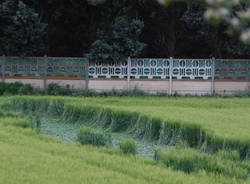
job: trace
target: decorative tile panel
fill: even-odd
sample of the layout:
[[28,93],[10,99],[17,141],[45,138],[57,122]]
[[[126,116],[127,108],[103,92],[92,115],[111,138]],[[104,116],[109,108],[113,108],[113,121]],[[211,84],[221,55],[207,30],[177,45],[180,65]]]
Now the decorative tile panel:
[[[147,59],[141,58],[143,59],[132,59],[131,62],[130,74],[131,78],[140,79],[169,79],[170,77],[169,72],[170,74],[170,59]],[[173,59],[173,73],[172,77],[175,79],[202,79],[206,80],[211,78],[212,72],[212,60],[203,60],[181,59]],[[127,60],[122,62],[118,62],[104,63],[100,62],[92,63],[89,69],[89,74],[91,78],[127,78],[127,71],[128,67],[127,64]]]
[[206,60],[192,59],[174,59],[173,62],[173,78],[180,79],[200,79],[207,80],[211,78],[212,74],[212,60],[210,59]]

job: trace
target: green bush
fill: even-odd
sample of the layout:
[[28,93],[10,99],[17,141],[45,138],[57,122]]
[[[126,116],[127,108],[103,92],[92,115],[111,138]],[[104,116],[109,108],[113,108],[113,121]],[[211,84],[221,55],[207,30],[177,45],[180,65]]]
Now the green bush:
[[[0,96],[3,95],[43,95],[64,96],[82,96],[93,97],[100,96],[104,97],[111,96],[156,96],[142,91],[136,88],[132,89],[134,90],[126,91],[127,90],[119,91],[115,90],[99,92],[91,91],[87,91],[83,89],[72,89],[70,85],[68,85],[65,87],[63,87],[56,83],[50,83],[47,88],[46,90],[38,88],[32,87],[32,85],[28,84],[23,84],[19,82],[13,83],[6,83],[0,82]],[[157,96],[167,96],[167,94],[162,94],[160,95],[156,95]]]
[[0,109],[0,117],[3,117],[4,115],[4,114]]
[[96,146],[108,146],[111,141],[111,135],[102,131],[97,130],[93,130],[87,127],[84,127],[80,129],[80,133],[78,135],[78,140],[81,144],[86,145],[88,144]]
[[7,86],[7,84],[2,82],[0,82],[0,95],[2,95],[6,92]]
[[19,82],[11,83],[6,83],[0,82],[0,95],[8,94],[11,95],[18,95],[16,94],[23,95],[30,95],[34,94],[34,88],[29,84],[23,84]]
[[119,145],[122,152],[122,153],[127,154],[131,154],[135,155],[136,151],[136,145],[134,141],[132,140],[126,140],[122,142],[119,144]]
[[34,94],[34,89],[30,84],[27,84],[23,85],[23,86],[19,88],[18,93],[18,94],[23,95],[30,95]]
[[72,94],[74,90],[75,89],[70,89],[70,87],[68,84],[65,89],[65,87],[61,87],[59,84],[55,83],[52,83],[48,85],[47,92],[48,95],[55,95],[68,96],[72,95]]
[[8,84],[8,86],[7,93],[14,94],[18,94],[19,89],[23,87],[25,85],[19,82],[14,82],[16,83],[12,83]]
[[48,95],[59,95],[61,88],[58,84],[54,83],[52,83],[48,85],[47,90]]

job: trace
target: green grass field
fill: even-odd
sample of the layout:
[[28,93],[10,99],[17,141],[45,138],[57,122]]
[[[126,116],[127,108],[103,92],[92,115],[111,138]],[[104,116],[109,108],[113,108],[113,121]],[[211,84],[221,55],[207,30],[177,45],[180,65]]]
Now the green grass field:
[[[88,98],[42,97],[1,97],[0,102],[0,153],[0,183],[226,183],[250,183],[250,164],[249,160],[250,140],[250,99],[226,98],[172,98],[158,97]],[[183,134],[182,140],[187,141],[187,148],[180,148],[164,152],[160,151],[157,161],[130,156],[123,155],[118,151],[105,148],[96,148],[89,146],[83,146],[78,143],[63,144],[59,139],[46,137],[29,128],[29,124],[24,118],[35,116],[36,114],[53,116],[76,123],[83,121],[89,124],[96,124],[101,127],[110,128],[114,131],[125,131],[130,132],[134,135],[143,135],[142,138],[164,139],[165,134],[171,134],[172,138]],[[217,145],[214,153],[207,150],[201,153],[205,141],[208,148]],[[6,111],[17,111],[17,115]],[[21,112],[22,119],[19,118]]]
[[102,148],[97,149],[89,146],[82,147],[80,144],[64,144],[55,139],[44,137],[29,129],[23,129],[22,126],[16,126],[20,123],[15,119],[0,119],[0,183],[15,183],[19,184],[26,183],[66,183],[92,183],[96,184],[103,183],[172,183],[191,183],[223,183],[227,184],[232,183],[244,183],[243,181],[220,176],[210,175],[203,172],[196,175],[173,171],[174,170],[155,165],[152,161],[148,161],[137,158],[126,156],[122,156]]
[[245,140],[250,140],[250,99],[243,99],[231,98],[227,99],[217,98],[166,98],[159,97],[133,98],[117,98],[89,98],[82,100],[84,104],[85,103],[91,105],[99,105],[117,110],[132,111],[140,112],[142,114],[153,117],[159,117],[166,121],[175,122],[179,122],[183,124],[192,124],[199,125],[207,131],[209,131],[215,135],[224,138],[236,139]]
[[[194,98],[196,97],[188,98],[175,98],[153,97],[125,97],[121,98],[117,97],[99,98],[78,98],[60,97],[58,99],[76,103],[78,105],[84,105],[95,106],[105,108],[109,108],[114,110],[134,112],[138,112],[143,115],[160,118],[170,122],[178,122],[184,125],[198,125],[218,137],[241,140],[250,140],[250,99],[246,98]],[[56,99],[58,97],[49,97],[52,99]],[[47,98],[45,97],[41,97],[40,99]]]

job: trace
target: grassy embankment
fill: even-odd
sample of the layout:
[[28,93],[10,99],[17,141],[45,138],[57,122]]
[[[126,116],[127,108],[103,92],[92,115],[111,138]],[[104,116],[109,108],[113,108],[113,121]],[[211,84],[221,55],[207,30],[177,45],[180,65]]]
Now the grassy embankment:
[[[60,115],[61,118],[69,120],[73,122],[85,121],[87,123],[109,128],[114,131],[127,131],[132,133],[137,136],[161,141],[161,142],[174,145],[179,140],[186,140],[188,147],[191,147],[213,153],[221,149],[236,150],[230,153],[222,151],[212,155],[204,153],[188,148],[165,152],[158,151],[157,159],[166,166],[171,168],[166,169],[152,161],[147,161],[131,157],[120,157],[122,156],[106,150],[105,148],[97,149],[90,147],[84,147],[84,151],[78,144],[74,144],[66,145],[53,140],[36,134],[34,131],[21,129],[14,126],[6,126],[11,119],[6,120],[1,119],[1,135],[0,143],[5,142],[3,140],[12,140],[4,144],[10,149],[2,149],[1,153],[6,163],[5,167],[15,170],[9,162],[16,159],[17,163],[24,163],[26,158],[34,158],[33,166],[27,168],[44,167],[42,160],[39,161],[34,159],[42,152],[52,151],[54,157],[51,161],[53,164],[62,154],[61,149],[65,150],[64,154],[69,155],[64,159],[74,163],[73,158],[84,157],[80,159],[89,161],[82,161],[82,172],[89,168],[88,163],[95,163],[98,168],[107,172],[112,168],[112,173],[118,171],[123,174],[125,170],[125,178],[132,174],[135,183],[142,179],[140,182],[157,183],[163,182],[176,183],[187,183],[191,181],[194,183],[226,183],[249,182],[249,172],[250,170],[249,161],[242,161],[243,158],[247,157],[249,146],[249,99],[236,99],[190,98],[101,98],[71,98],[49,97],[12,97],[4,99],[6,102],[3,107],[7,107],[25,112],[26,114],[43,113],[54,115]],[[7,152],[12,149],[17,153],[20,151],[26,155],[16,158],[14,153],[7,158]],[[63,168],[48,164],[52,168],[61,172],[65,172]],[[71,163],[69,163],[73,168],[73,173],[69,174],[64,174],[68,179],[74,176],[75,170]],[[187,175],[182,172],[175,172],[171,169],[180,170],[189,173],[197,173]],[[116,177],[110,177],[109,181],[119,183]],[[26,161],[24,168],[31,163]],[[234,133],[237,130],[242,131],[238,134]],[[93,174],[92,177],[96,178],[100,177]],[[135,170],[138,170],[137,175],[134,174]],[[93,179],[93,183],[98,182],[97,180]],[[66,163],[57,163],[59,164],[68,165]],[[121,164],[120,159],[125,161]],[[76,165],[77,170],[81,167]],[[20,167],[19,164],[13,167]],[[46,171],[50,169],[40,169]],[[24,152],[27,148],[28,153]],[[27,175],[28,180],[31,176]],[[37,169],[36,174],[40,172]],[[44,177],[42,172],[40,176]],[[32,179],[38,179],[38,176]]]
[[230,99],[202,98],[163,98],[157,97],[137,98],[82,98],[48,97],[13,97],[7,99],[11,101],[12,107],[21,110],[25,110],[26,113],[42,111],[59,115],[65,119],[69,119],[73,122],[81,121],[88,122],[92,125],[96,124],[102,127],[109,128],[113,131],[129,131],[137,136],[157,140],[165,144],[174,144],[180,140],[184,140],[192,147],[206,150],[208,152],[215,152],[220,149],[238,150],[242,158],[248,157],[250,148],[250,99],[240,99],[234,98]]
[[156,165],[155,161],[144,160],[131,156],[123,156],[119,153],[102,148],[96,148],[89,146],[82,146],[79,144],[62,144],[59,140],[41,135],[28,127],[29,123],[25,120],[9,116],[1,112],[0,123],[0,183],[16,183],[20,184],[25,183],[75,183],[92,183],[96,184],[103,183],[165,183],[186,183],[184,184],[202,183],[206,184],[211,183],[223,183],[227,184],[234,183],[244,183],[243,180],[234,178],[234,179],[222,175],[208,174],[204,171],[197,174],[186,174],[182,172],[177,172],[169,168],[165,168],[160,165]]

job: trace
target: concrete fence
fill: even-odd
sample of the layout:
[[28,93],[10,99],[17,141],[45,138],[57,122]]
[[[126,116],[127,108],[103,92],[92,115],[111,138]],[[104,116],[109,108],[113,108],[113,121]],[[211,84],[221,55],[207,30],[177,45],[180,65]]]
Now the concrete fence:
[[36,87],[42,88],[46,88],[49,83],[57,83],[63,86],[68,85],[74,88],[99,91],[118,90],[130,90],[137,89],[152,93],[158,92],[172,94],[176,93],[181,94],[191,94],[195,95],[210,94],[232,94],[242,91],[246,91],[250,89],[250,60],[230,60],[210,58],[211,59],[186,59],[164,58],[129,58],[125,60],[116,62],[89,62],[87,58],[67,58],[63,57],[59,58],[51,57],[10,57],[2,56],[0,59],[0,65],[1,77],[3,82],[19,82],[31,84]]

